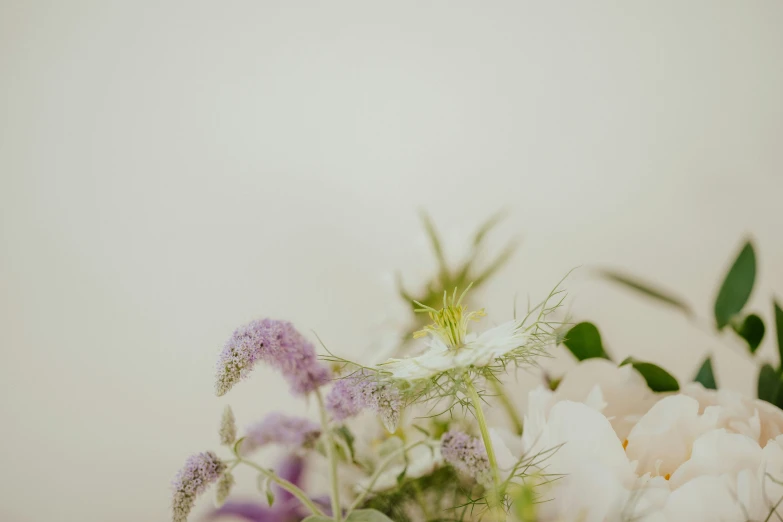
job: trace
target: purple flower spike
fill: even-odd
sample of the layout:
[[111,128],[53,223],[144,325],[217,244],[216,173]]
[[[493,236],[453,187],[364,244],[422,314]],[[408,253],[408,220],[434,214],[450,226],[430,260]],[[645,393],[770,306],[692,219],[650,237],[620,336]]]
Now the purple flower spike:
[[390,383],[380,382],[375,376],[359,371],[340,380],[335,384],[326,399],[326,407],[335,420],[341,421],[356,415],[365,409],[370,409],[380,416],[388,431],[394,432],[398,423],[403,405],[399,390]]
[[227,466],[212,452],[205,452],[190,456],[184,466],[175,477],[172,483],[173,490],[172,507],[172,522],[185,522],[198,496],[204,492],[209,485],[217,481],[225,470]]
[[313,445],[320,435],[321,427],[317,424],[303,417],[289,416],[280,412],[274,412],[269,414],[260,422],[252,426],[247,430],[247,434],[242,446],[243,453],[248,453],[262,446],[269,444],[277,444],[295,448],[309,447]]
[[261,360],[280,371],[291,387],[291,393],[298,395],[306,395],[329,381],[331,377],[330,369],[318,361],[313,345],[296,330],[291,323],[272,319],[255,320],[237,329],[226,343],[218,361],[217,369],[216,392],[218,396],[224,395],[238,382],[247,377],[257,362]]
[[449,463],[457,469],[475,478],[480,482],[486,482],[489,478],[489,462],[485,447],[479,439],[459,431],[452,430],[445,433],[441,439],[441,453],[445,461]]

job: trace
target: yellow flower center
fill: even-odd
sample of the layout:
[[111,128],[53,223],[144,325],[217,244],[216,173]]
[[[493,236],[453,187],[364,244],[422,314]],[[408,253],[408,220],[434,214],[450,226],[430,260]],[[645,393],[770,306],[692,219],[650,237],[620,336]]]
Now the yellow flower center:
[[463,299],[470,286],[457,298],[455,288],[450,300],[448,294],[444,292],[443,308],[438,310],[414,301],[420,308],[415,312],[427,312],[433,323],[412,334],[414,338],[419,338],[429,334],[436,335],[449,347],[456,348],[462,346],[467,332],[468,322],[477,320],[486,315],[484,309],[467,312],[467,306],[461,304]]

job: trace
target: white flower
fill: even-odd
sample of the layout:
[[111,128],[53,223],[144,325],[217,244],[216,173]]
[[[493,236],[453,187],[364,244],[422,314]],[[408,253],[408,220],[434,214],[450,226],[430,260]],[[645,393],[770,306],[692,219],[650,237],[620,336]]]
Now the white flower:
[[458,346],[450,346],[438,335],[429,335],[424,352],[419,356],[400,359],[390,359],[377,367],[382,370],[390,373],[392,378],[409,381],[428,379],[450,370],[474,367],[484,367],[496,364],[498,359],[525,346],[529,337],[518,321],[510,321],[477,335],[474,333],[465,335],[462,344]]
[[516,438],[497,430],[491,432],[500,467],[509,470],[520,457],[550,451],[538,466],[540,477],[531,480],[551,481],[537,487],[545,502],[538,505],[541,521],[619,522],[630,519],[643,522],[764,521],[783,495],[783,411],[767,403],[746,398],[727,390],[706,390],[699,384],[689,384],[678,393],[656,395],[645,388],[643,379],[629,366],[617,367],[605,360],[592,359],[582,363],[566,375],[556,393],[540,388],[529,393],[524,435]]

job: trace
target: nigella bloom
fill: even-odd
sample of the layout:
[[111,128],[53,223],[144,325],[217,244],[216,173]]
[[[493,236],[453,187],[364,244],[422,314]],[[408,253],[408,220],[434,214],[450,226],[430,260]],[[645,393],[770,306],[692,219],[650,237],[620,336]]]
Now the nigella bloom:
[[290,385],[292,394],[303,395],[313,391],[330,380],[331,374],[330,369],[318,361],[313,345],[288,322],[270,319],[253,321],[237,329],[226,343],[219,359],[217,367],[216,393],[220,396],[225,394],[238,382],[246,377],[260,359],[281,372]]
[[340,421],[356,415],[364,409],[370,409],[379,415],[384,425],[390,432],[394,432],[399,421],[403,403],[399,389],[390,382],[383,382],[362,369],[338,381],[334,386],[326,399],[326,406],[335,420]]
[[486,450],[482,442],[477,438],[471,436],[463,432],[452,430],[445,433],[441,439],[441,454],[444,460],[457,469],[475,478],[481,483],[488,483],[490,478],[489,475],[490,467]]
[[304,448],[313,446],[321,434],[321,427],[308,419],[296,416],[290,416],[280,412],[271,412],[263,420],[252,426],[247,430],[247,434],[242,444],[242,452],[246,454],[264,445],[273,444],[283,445],[292,448]]
[[172,483],[173,492],[172,505],[172,522],[185,522],[198,496],[204,492],[209,485],[217,481],[226,469],[226,465],[212,452],[205,452],[189,456],[184,466],[178,473]]
[[451,370],[464,371],[524,362],[529,360],[538,353],[544,340],[543,336],[539,333],[534,336],[530,335],[531,327],[525,327],[521,321],[510,321],[479,334],[467,333],[469,321],[477,320],[485,315],[483,310],[468,312],[467,307],[461,304],[465,292],[457,299],[456,290],[450,298],[444,293],[444,305],[440,311],[417,303],[421,307],[418,311],[428,312],[434,323],[415,333],[414,337],[427,337],[427,344],[423,353],[415,357],[400,359],[390,359],[386,362],[378,365],[378,369],[388,374],[391,378],[411,382],[431,379]]

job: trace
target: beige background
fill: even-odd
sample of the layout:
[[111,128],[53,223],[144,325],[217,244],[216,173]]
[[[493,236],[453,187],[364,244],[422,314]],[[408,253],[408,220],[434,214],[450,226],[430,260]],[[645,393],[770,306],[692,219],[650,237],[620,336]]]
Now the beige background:
[[[514,294],[539,298],[571,267],[601,264],[627,268],[680,290],[708,320],[719,278],[746,234],[755,234],[761,273],[751,305],[769,319],[772,291],[783,297],[783,30],[783,2],[267,2],[0,2],[0,344],[0,521],[166,521],[169,480],[188,453],[216,446],[214,428],[224,403],[231,402],[245,423],[276,407],[306,409],[288,397],[281,378],[263,370],[223,400],[211,394],[215,356],[235,325],[260,315],[292,319],[303,331],[315,330],[333,349],[351,355],[370,345],[396,304],[388,274],[399,268],[413,281],[433,267],[415,213],[423,207],[436,218],[455,253],[472,226],[503,206],[512,211],[494,243],[517,234],[525,239],[517,258],[480,296],[495,319],[508,318]],[[729,386],[751,393],[753,364],[730,336],[720,341],[690,326],[675,314],[591,279],[581,270],[569,281],[574,317],[597,321],[612,352],[654,360],[687,379],[706,352],[716,352],[718,379]],[[769,334],[761,357],[777,358]]]

